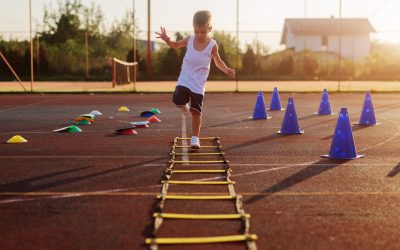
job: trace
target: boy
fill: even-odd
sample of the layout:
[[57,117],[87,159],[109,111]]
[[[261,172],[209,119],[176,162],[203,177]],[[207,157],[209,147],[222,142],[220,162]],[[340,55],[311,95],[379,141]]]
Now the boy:
[[[201,115],[205,85],[209,74],[211,57],[213,58],[216,66],[223,72],[230,77],[235,78],[235,70],[227,67],[220,57],[216,41],[208,36],[212,29],[211,22],[211,13],[208,11],[199,11],[194,14],[193,21],[194,34],[178,41],[171,41],[167,35],[164,27],[160,27],[161,33],[156,32],[159,38],[166,42],[170,48],[179,48],[187,46],[187,50],[183,60],[181,71],[173,97],[173,101],[185,114],[190,112],[192,116],[192,127],[191,148],[198,149],[200,148],[199,136],[202,119]],[[188,102],[191,103],[189,108]]]

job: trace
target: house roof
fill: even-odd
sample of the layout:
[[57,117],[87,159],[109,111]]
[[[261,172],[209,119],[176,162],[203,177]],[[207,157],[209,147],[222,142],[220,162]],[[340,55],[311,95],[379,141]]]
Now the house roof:
[[369,33],[376,32],[367,18],[308,18],[304,19],[285,19],[283,32],[281,39],[281,44],[286,43],[287,34],[290,32],[296,35],[317,35],[321,36],[338,35],[369,35]]

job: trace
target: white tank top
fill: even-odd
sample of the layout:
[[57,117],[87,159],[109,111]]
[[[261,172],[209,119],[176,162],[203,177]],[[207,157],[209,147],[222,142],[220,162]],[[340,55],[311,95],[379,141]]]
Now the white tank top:
[[193,35],[188,38],[187,50],[183,60],[183,62],[180,74],[177,85],[185,86],[195,93],[204,95],[206,82],[209,74],[210,68],[210,64],[212,56],[212,50],[216,43],[212,38],[209,43],[205,49],[201,51],[197,51],[194,47],[194,37]]

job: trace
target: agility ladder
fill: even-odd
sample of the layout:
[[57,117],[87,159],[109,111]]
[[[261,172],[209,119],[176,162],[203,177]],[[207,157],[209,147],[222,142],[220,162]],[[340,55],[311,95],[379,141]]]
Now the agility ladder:
[[[229,165],[229,161],[225,159],[225,154],[222,150],[220,143],[219,137],[208,137],[200,138],[201,141],[211,141],[213,145],[207,146],[202,146],[201,149],[211,150],[216,152],[187,152],[187,149],[191,147],[184,145],[183,140],[190,140],[190,138],[182,138],[176,137],[173,142],[171,153],[171,159],[169,162],[169,166],[165,172],[165,179],[161,181],[162,185],[161,194],[156,197],[160,200],[158,206],[158,212],[153,214],[154,220],[154,225],[153,238],[146,238],[145,243],[149,245],[151,250],[158,250],[158,245],[169,244],[201,244],[216,243],[239,242],[245,242],[248,250],[257,250],[255,242],[257,235],[249,233],[250,223],[250,215],[245,213],[241,195],[236,194],[234,187],[235,182],[230,179],[232,170]],[[223,220],[242,220],[244,230],[242,234],[236,235],[205,237],[190,237],[168,238],[161,238],[155,236],[164,219]],[[228,200],[235,202],[237,214],[190,214],[164,213],[163,209],[166,201],[171,199],[178,200]],[[227,185],[229,194],[227,195],[167,195],[169,185]],[[172,175],[183,174],[192,174],[195,173],[221,173],[226,175],[223,181],[186,181],[172,180]],[[196,164],[200,165],[205,164],[209,166],[223,166],[223,169],[183,169],[175,170],[174,166],[178,164],[182,165],[187,164]],[[216,156],[220,158],[219,160],[183,160],[190,156]],[[176,160],[176,156],[180,156],[182,160]]]

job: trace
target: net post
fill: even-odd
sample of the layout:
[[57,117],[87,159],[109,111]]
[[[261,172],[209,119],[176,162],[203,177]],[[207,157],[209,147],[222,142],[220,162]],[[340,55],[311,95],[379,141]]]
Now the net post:
[[[137,62],[128,62],[120,60],[114,57],[112,66],[113,67],[112,72],[113,83],[113,87],[120,84],[129,84],[133,82],[135,82],[135,67],[137,66]],[[134,86],[134,92],[135,90],[135,84]]]
[[134,69],[134,80],[133,91],[136,92],[136,85],[138,70],[138,62],[135,61],[134,64],[135,62]]
[[126,66],[127,78],[127,82],[130,83],[131,83],[130,71],[129,66]]
[[112,78],[112,82],[113,88],[115,88],[116,80],[116,63],[113,57],[112,62],[113,71],[112,75],[113,74]]

